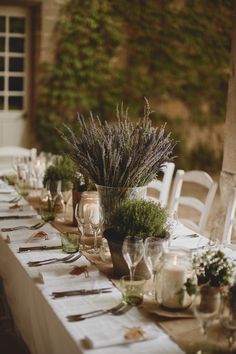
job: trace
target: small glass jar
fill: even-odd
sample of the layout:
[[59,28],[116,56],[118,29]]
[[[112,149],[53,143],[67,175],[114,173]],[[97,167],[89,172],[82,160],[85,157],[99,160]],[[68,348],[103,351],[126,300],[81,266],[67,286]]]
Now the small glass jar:
[[157,299],[158,303],[162,305],[163,307],[168,309],[175,310],[184,309],[190,306],[192,302],[192,296],[188,295],[186,288],[186,281],[190,282],[193,284],[197,284],[197,280],[195,272],[192,265],[192,261],[191,254],[188,250],[173,248],[169,248],[167,252],[163,256],[161,263],[160,270],[157,275],[156,287]]

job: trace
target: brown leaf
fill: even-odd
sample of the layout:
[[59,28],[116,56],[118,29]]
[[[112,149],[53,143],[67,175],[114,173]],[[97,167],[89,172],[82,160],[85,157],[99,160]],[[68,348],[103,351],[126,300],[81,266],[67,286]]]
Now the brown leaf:
[[140,340],[144,338],[144,336],[145,332],[139,327],[133,327],[129,329],[128,329],[125,334],[125,338],[131,340]]
[[72,275],[79,275],[83,273],[87,273],[88,272],[87,270],[87,266],[74,266],[73,270],[69,273]]

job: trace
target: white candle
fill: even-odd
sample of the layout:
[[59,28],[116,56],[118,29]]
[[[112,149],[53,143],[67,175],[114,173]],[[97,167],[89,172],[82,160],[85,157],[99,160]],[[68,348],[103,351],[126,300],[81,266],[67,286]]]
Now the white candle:
[[162,290],[161,295],[162,301],[162,305],[169,308],[177,308],[182,307],[181,301],[181,297],[179,293],[184,286],[184,284],[186,280],[186,268],[185,266],[180,264],[176,264],[176,260],[174,260],[174,262],[165,266],[162,271]]

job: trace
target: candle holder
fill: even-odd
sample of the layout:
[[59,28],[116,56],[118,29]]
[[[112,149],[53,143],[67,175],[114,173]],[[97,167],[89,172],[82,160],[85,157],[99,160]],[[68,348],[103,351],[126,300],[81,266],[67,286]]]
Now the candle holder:
[[174,310],[180,310],[188,308],[191,304],[193,299],[187,292],[186,287],[187,282],[191,281],[193,284],[197,284],[197,279],[193,267],[192,268],[191,254],[188,250],[172,248],[170,248],[164,255],[162,259],[160,270],[158,273],[157,278],[156,284],[157,302],[167,309]]

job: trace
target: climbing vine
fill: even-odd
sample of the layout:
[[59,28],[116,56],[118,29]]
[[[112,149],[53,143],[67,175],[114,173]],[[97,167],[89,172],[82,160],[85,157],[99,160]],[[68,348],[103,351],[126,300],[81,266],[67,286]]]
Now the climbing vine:
[[50,64],[45,63],[41,68],[36,124],[38,137],[43,148],[60,152],[65,148],[55,129],[65,123],[74,124],[77,111],[85,115],[91,110],[103,119],[115,120],[114,112],[116,105],[121,102],[130,107],[130,114],[136,116],[140,114],[143,106],[143,96],[148,97],[155,112],[152,117],[158,125],[164,121],[168,121],[168,128],[178,135],[181,130],[181,117],[165,114],[159,110],[159,103],[174,100],[181,101],[188,113],[188,121],[200,125],[212,125],[224,121],[230,58],[230,48],[232,24],[232,2],[228,0],[131,0],[70,0],[62,10],[55,32],[56,49],[54,62]]

